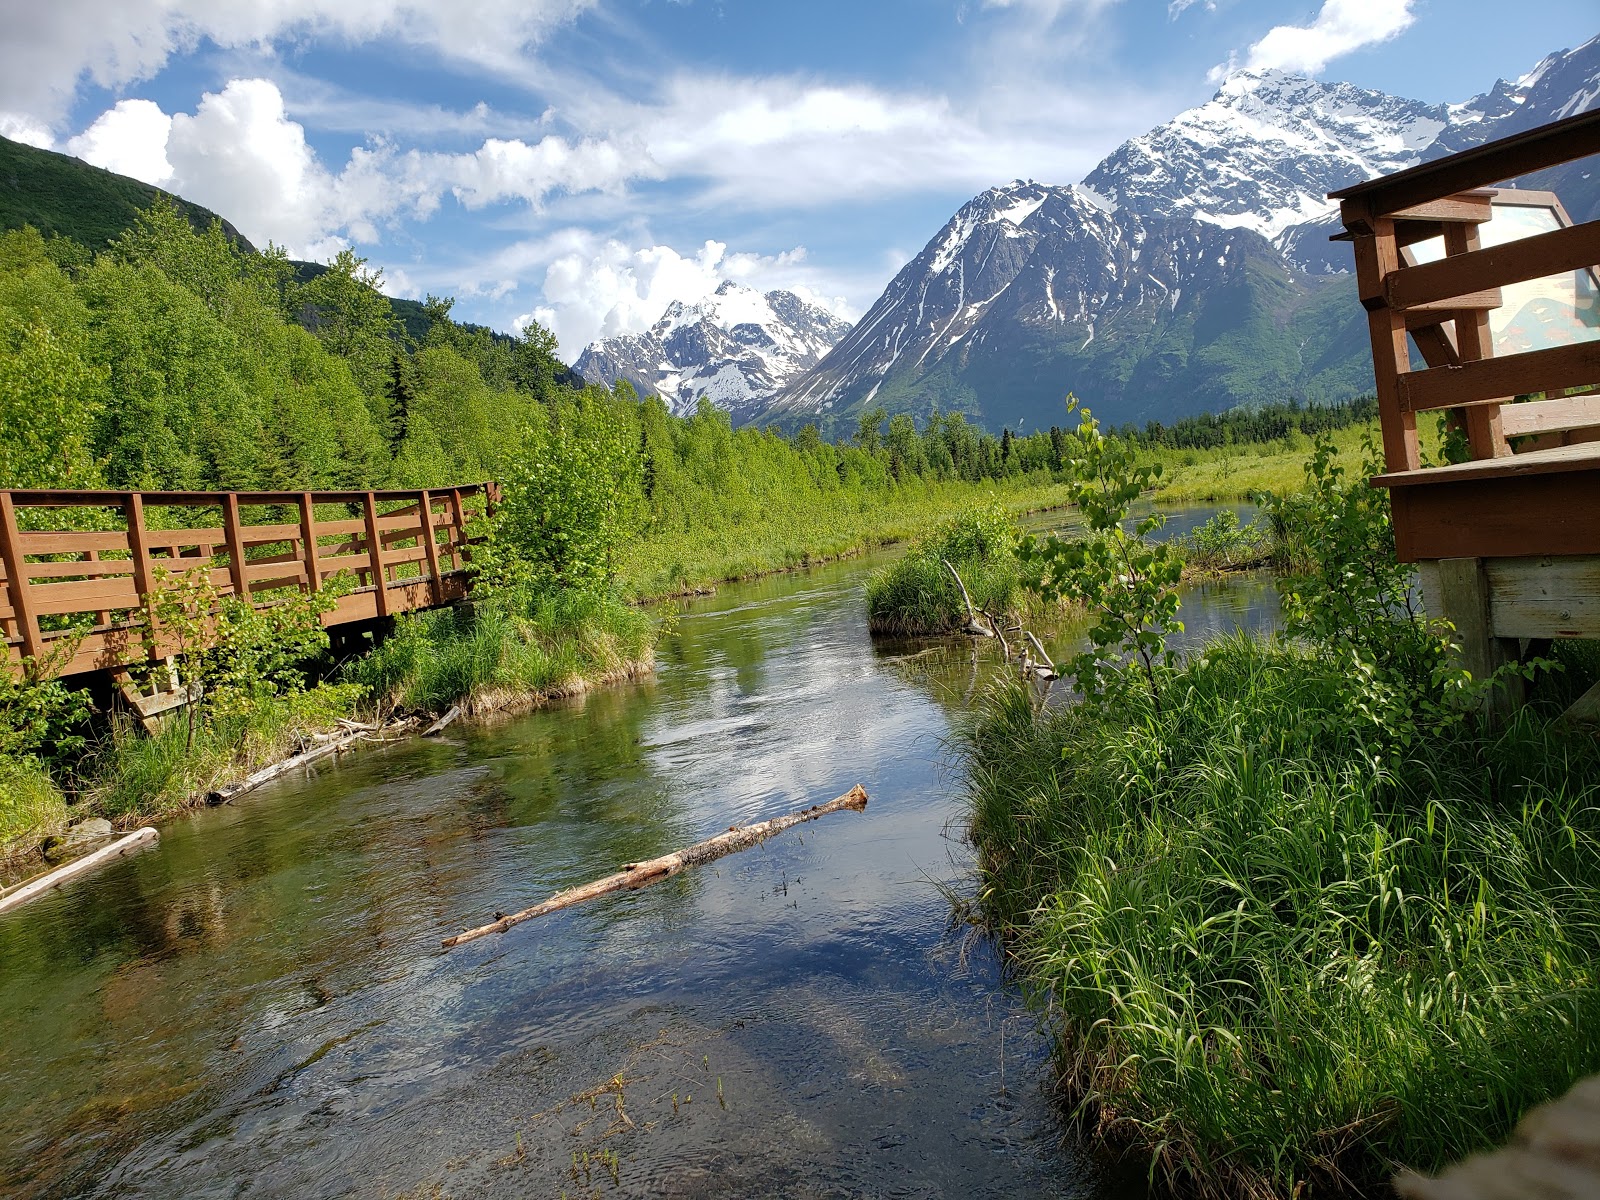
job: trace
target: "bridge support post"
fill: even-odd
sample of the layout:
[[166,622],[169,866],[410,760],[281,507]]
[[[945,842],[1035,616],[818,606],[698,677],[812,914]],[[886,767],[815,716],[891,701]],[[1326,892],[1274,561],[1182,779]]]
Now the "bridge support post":
[[9,493],[0,492],[0,553],[3,557],[8,591],[19,634],[23,656],[32,659],[36,667],[42,664],[43,644],[37,615],[32,608],[25,556],[21,550],[20,534],[12,497]]
[[364,494],[365,527],[368,544],[371,582],[374,588],[377,613],[378,617],[389,617],[390,611],[386,572],[383,556],[382,539],[379,527],[375,496],[369,491]]
[[420,497],[421,536],[430,577],[430,592],[433,605],[442,605],[445,599],[440,567],[440,558],[435,533],[433,506],[433,499],[429,490],[422,490]]
[[[1461,665],[1477,680],[1489,679],[1497,670],[1519,658],[1518,640],[1494,636],[1490,605],[1491,587],[1481,558],[1457,558],[1437,560],[1438,610],[1434,615],[1451,622],[1455,629],[1455,639],[1459,643]],[[1488,713],[1497,721],[1507,716],[1525,701],[1525,686],[1521,676],[1512,676],[1487,696]]]

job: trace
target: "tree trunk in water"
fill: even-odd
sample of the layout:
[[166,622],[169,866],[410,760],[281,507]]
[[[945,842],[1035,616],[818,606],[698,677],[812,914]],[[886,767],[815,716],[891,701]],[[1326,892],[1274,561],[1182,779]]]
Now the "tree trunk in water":
[[638,889],[660,881],[691,867],[698,866],[757,844],[778,833],[797,825],[842,810],[864,811],[868,799],[866,791],[859,785],[829,802],[749,826],[737,827],[690,847],[640,863],[628,864],[619,872],[584,885],[560,892],[543,902],[485,925],[442,940],[442,946],[449,948],[495,933],[503,932],[522,922],[613,892]]

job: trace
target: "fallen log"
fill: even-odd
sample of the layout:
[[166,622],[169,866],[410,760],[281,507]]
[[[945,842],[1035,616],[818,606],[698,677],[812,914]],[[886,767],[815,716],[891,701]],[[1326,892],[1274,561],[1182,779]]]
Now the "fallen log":
[[643,862],[625,865],[621,871],[584,885],[565,890],[538,904],[510,915],[500,916],[493,922],[441,940],[446,949],[492,934],[503,932],[520,923],[612,892],[640,889],[683,871],[758,844],[785,829],[843,810],[864,811],[869,796],[859,784],[832,801],[752,825],[731,827],[728,831],[684,849]]
[[22,905],[69,880],[92,871],[143,846],[158,841],[159,835],[155,828],[145,827],[126,835],[111,845],[68,863],[26,883],[15,890],[0,897],[0,912]]
[[363,740],[383,740],[373,738],[374,733],[396,732],[412,725],[414,721],[408,719],[387,726],[365,725],[354,722],[337,722],[349,731],[331,740],[262,768],[240,780],[209,792],[206,797],[207,803],[214,806],[229,803],[239,796],[273,779],[317,762],[326,757],[337,754]]
[[996,629],[991,626],[986,626],[978,620],[978,616],[969,593],[955,567],[946,559],[940,560],[954,578],[960,590],[966,608],[968,621],[964,631],[970,635],[989,637],[996,636]]
[[422,736],[431,738],[437,736],[461,715],[462,710],[459,705],[455,705],[423,731]]

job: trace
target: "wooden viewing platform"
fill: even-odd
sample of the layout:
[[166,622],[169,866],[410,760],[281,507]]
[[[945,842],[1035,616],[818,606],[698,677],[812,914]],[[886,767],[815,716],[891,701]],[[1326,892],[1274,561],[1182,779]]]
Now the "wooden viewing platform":
[[358,629],[404,611],[450,604],[468,592],[469,522],[498,500],[494,483],[439,490],[308,492],[149,492],[0,490],[0,626],[6,645],[4,668],[14,677],[25,671],[48,677],[107,671],[123,675],[131,665],[161,660],[175,651],[159,634],[146,639],[145,600],[167,580],[177,583],[196,570],[204,571],[219,599],[247,596],[261,606],[284,588],[317,591],[333,576],[349,572],[356,585],[322,616],[324,627]]
[[[1493,185],[1600,153],[1600,110],[1583,114],[1330,194],[1340,201],[1345,240],[1353,242],[1359,297],[1367,313],[1387,470],[1371,483],[1390,490],[1398,557],[1418,565],[1427,610],[1455,624],[1467,667],[1479,679],[1555,637],[1600,638],[1600,310],[1600,220],[1574,225],[1555,193]],[[1446,409],[1469,448],[1465,463],[1425,466],[1418,443],[1417,416]]]

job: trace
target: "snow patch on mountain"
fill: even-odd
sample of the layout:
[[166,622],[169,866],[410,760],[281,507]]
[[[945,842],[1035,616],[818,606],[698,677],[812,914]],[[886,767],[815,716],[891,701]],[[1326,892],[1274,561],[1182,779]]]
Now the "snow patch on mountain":
[[587,347],[574,366],[587,381],[610,386],[624,379],[641,395],[658,394],[676,414],[691,413],[703,395],[720,407],[737,411],[759,404],[798,374],[813,366],[849,329],[848,323],[789,291],[762,292],[724,280],[711,296],[695,303],[673,302],[648,332],[602,339]]

